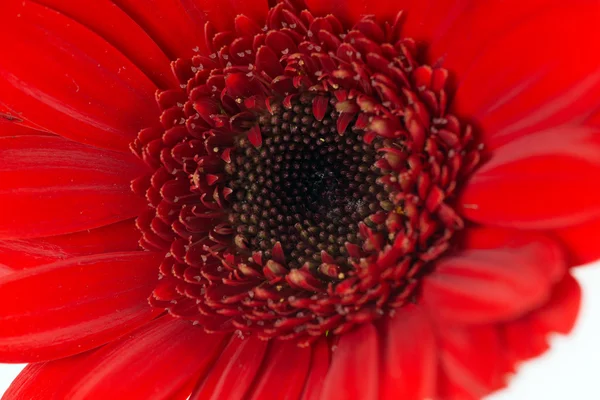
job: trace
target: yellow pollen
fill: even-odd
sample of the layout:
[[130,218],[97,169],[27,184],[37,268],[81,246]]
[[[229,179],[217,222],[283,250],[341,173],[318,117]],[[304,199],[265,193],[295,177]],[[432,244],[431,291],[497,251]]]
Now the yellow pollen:
[[196,187],[199,186],[200,182],[200,178],[198,173],[197,172],[192,175],[192,180],[194,184]]

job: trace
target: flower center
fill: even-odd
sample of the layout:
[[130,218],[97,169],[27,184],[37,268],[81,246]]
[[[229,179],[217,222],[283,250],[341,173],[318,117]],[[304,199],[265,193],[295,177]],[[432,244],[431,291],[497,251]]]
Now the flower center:
[[452,207],[458,186],[479,162],[479,147],[473,139],[473,131],[448,112],[447,71],[417,62],[415,41],[399,37],[401,18],[383,25],[366,16],[348,31],[334,16],[318,18],[286,1],[277,3],[270,11],[264,29],[241,15],[236,20],[236,32],[220,32],[207,44],[211,53],[175,61],[172,66],[183,90],[167,90],[158,94],[163,129],[149,128],[140,132],[131,149],[156,172],[133,183],[132,189],[147,199],[152,208],[137,220],[143,248],[166,253],[159,271],[160,280],[150,299],[150,304],[213,332],[235,331],[265,338],[293,339],[304,346],[326,334],[338,335],[362,323],[379,318],[418,297],[419,279],[431,269],[430,263],[451,248],[455,232],[463,228],[463,221]]
[[335,109],[335,99],[322,102],[326,112],[320,120],[313,115],[314,95],[304,94],[286,109],[281,103],[271,106],[271,113],[263,113],[258,120],[263,142],[256,148],[247,137],[238,138],[235,145],[235,154],[226,170],[230,177],[227,184],[234,192],[229,220],[236,232],[235,243],[241,253],[250,253],[261,250],[266,259],[271,258],[271,250],[278,241],[281,245],[289,268],[298,268],[307,263],[312,268],[322,264],[321,252],[326,252],[344,269],[350,268],[347,243],[358,245],[361,240],[358,223],[365,221],[369,215],[381,210],[388,197],[383,185],[378,180],[382,173],[374,164],[378,157],[377,149],[382,147],[381,141],[369,144],[363,141],[364,131],[349,125],[343,132],[338,132],[336,124],[338,113]]

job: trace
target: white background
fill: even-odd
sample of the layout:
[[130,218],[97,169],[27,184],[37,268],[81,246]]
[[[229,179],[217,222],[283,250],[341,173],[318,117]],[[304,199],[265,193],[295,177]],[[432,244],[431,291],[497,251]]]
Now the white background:
[[[577,269],[575,273],[583,289],[583,300],[581,313],[575,329],[569,337],[553,337],[552,342],[552,349],[547,354],[540,358],[526,363],[511,383],[509,388],[491,396],[486,400],[530,400],[534,399],[555,400],[571,399],[576,400],[600,400],[600,317],[600,263]],[[0,393],[3,393],[24,365],[12,365],[0,364]]]

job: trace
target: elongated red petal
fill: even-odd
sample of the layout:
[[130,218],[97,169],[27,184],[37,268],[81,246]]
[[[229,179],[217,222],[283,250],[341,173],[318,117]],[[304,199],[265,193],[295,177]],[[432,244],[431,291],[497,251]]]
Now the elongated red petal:
[[35,364],[31,364],[23,370],[5,394],[3,400],[17,400],[49,398],[92,399],[122,398],[135,399],[186,399],[189,395],[189,384],[211,364],[221,348],[222,336],[206,334],[202,329],[192,326],[188,321],[174,320],[167,316],[153,322],[120,339],[97,350],[61,360]]
[[301,399],[304,400],[316,400],[320,399],[325,379],[329,369],[331,353],[330,346],[326,339],[321,339],[312,345],[312,353],[310,371],[305,383],[305,387]]
[[472,175],[460,198],[459,211],[471,220],[488,225],[511,227],[523,229],[544,229],[559,228],[582,224],[600,217],[600,190],[595,183],[600,173],[600,144],[598,140],[599,129],[586,127],[563,127],[538,132],[522,137],[494,150],[491,159]]
[[0,264],[4,264],[14,270],[24,269],[74,257],[114,252],[131,251],[141,250],[138,243],[140,234],[133,220],[129,220],[103,227],[70,234],[41,238],[9,240],[0,241]]
[[233,398],[242,398],[252,385],[267,349],[268,342],[260,340],[255,335],[248,338],[241,339],[235,336],[230,341],[202,382],[194,389],[190,400],[209,399],[215,400]]
[[[579,123],[597,109],[597,100],[600,95],[600,72],[597,68],[599,59],[596,52],[590,51],[600,40],[600,32],[597,28],[600,3],[576,0],[572,2],[543,1],[525,2],[516,2],[513,7],[500,1],[483,2],[472,11],[470,21],[483,15],[500,15],[500,20],[507,20],[503,27],[492,21],[496,31],[489,35],[484,28],[483,38],[488,38],[485,42],[475,38],[476,48],[464,48],[464,42],[471,42],[470,38],[479,36],[479,27],[485,24],[481,17],[479,23],[474,25],[468,20],[457,22],[456,26],[463,26],[462,34],[454,37],[453,45],[441,43],[437,51],[448,55],[448,68],[456,65],[458,86],[454,99],[453,107],[456,113],[476,120],[487,145],[492,148],[534,131],[571,122]],[[515,14],[508,19],[506,14]]]
[[555,232],[561,242],[565,247],[569,262],[569,264],[574,266],[592,262],[600,258],[600,247],[598,237],[598,232],[600,232],[600,218],[586,223],[557,230]]
[[143,200],[130,191],[130,181],[146,171],[145,166],[132,155],[97,149],[79,144],[59,137],[47,136],[0,137],[0,195],[2,199],[0,210],[0,239],[29,238],[64,234],[98,227],[136,216],[145,206]]
[[332,14],[345,23],[351,26],[359,20],[363,15],[374,15],[382,22],[387,20],[392,21],[398,12],[408,6],[412,2],[409,0],[385,1],[371,2],[368,0],[335,0],[331,1],[305,0],[310,11],[316,15],[325,16],[328,14]]
[[4,362],[18,362],[41,361],[68,356],[99,346],[130,331],[151,319],[155,314],[147,303],[147,299],[157,281],[157,269],[163,254],[139,252],[115,253],[75,258],[3,276],[0,281],[0,359]]
[[194,17],[196,23],[204,18],[212,23],[218,31],[233,30],[234,26],[234,18],[238,15],[242,14],[248,17],[256,23],[260,25],[264,24],[268,9],[268,4],[267,0],[248,1],[246,0],[220,0],[216,1],[210,0],[180,0],[187,13],[189,13]]
[[333,352],[331,366],[325,382],[322,395],[322,399],[373,400],[379,399],[379,341],[377,329],[371,324],[365,324],[342,336],[336,348]]
[[50,133],[33,129],[29,127],[8,120],[2,117],[2,106],[0,106],[0,137],[6,137],[28,135],[37,135],[35,136],[44,135],[52,135]]
[[436,339],[434,335],[434,329],[425,312],[422,308],[410,305],[396,311],[394,316],[390,317],[382,332],[386,342],[382,352],[382,360],[383,358],[380,399],[391,399],[395,398],[404,399],[416,398],[420,399],[433,398],[435,394],[438,365]]
[[537,241],[544,242],[551,240],[550,235],[540,232],[526,231],[515,229],[484,226],[471,226],[463,232],[459,240],[459,244],[462,249],[474,250],[491,249],[508,249],[521,247]]
[[446,326],[437,328],[444,334],[439,335],[438,344],[439,348],[438,353],[440,364],[438,387],[438,394],[433,398],[476,400],[493,391],[506,385],[507,373],[512,372],[513,367],[505,353],[498,328],[492,325],[457,327]]
[[160,48],[144,30],[131,17],[109,0],[95,0],[93,6],[83,2],[74,2],[70,0],[40,0],[36,2],[45,5],[66,15],[95,32],[129,59],[155,83],[160,89],[177,88],[178,84],[170,68],[170,60]]
[[[457,27],[456,23],[458,18],[462,16],[469,6],[473,8],[474,4],[471,0],[426,0],[418,1],[408,0],[406,6],[402,7],[403,13],[401,27],[401,32],[403,37],[411,38],[419,42],[427,43],[427,49],[438,40],[443,39],[444,36],[451,33]],[[432,57],[429,62],[434,63],[438,57]]]
[[430,313],[441,320],[477,324],[508,320],[519,317],[540,306],[549,300],[555,284],[563,277],[566,267],[565,261],[558,245],[548,240],[523,244],[508,245],[494,249],[467,250],[454,256],[439,261],[434,272],[423,280],[422,298]]
[[311,348],[301,348],[293,341],[275,341],[271,345],[268,353],[263,362],[264,367],[255,382],[252,392],[248,394],[249,399],[260,400],[298,399],[303,391],[306,378],[309,370],[311,358]]
[[494,390],[505,386],[507,377],[514,373],[516,368],[522,361],[541,354],[549,348],[548,335],[555,332],[566,333],[572,329],[579,309],[581,294],[577,283],[568,273],[554,288],[550,300],[540,308],[516,320],[497,325],[474,326],[441,325],[436,328],[440,332],[438,341],[439,347],[438,353],[440,364],[438,386],[438,397],[445,398],[478,399]]
[[261,24],[263,23],[267,12],[267,4],[266,0],[252,1],[235,0],[219,1],[179,0],[150,0],[142,2],[135,0],[115,0],[113,1],[143,28],[171,59],[191,57],[195,52],[207,53],[205,37],[205,22],[211,22],[217,31],[228,30],[233,30],[234,20],[237,14],[245,14]]
[[[182,57],[191,57],[194,53],[193,49],[199,46],[204,49],[204,30],[205,16],[201,16],[192,12],[188,13],[183,1],[175,0],[149,0],[142,2],[135,0],[112,0],[116,5],[127,13],[137,24],[141,26],[154,41],[158,44],[168,57],[172,60]],[[202,17],[196,21],[194,17]]]
[[571,331],[576,321],[579,311],[581,300],[581,291],[578,282],[568,273],[560,283],[556,285],[549,302],[539,309],[515,321],[500,326],[500,331],[506,347],[505,351],[509,359],[514,363],[538,356],[549,348],[548,340],[550,334],[556,332],[565,334]]
[[13,118],[28,120],[52,132],[81,142],[103,147],[125,151],[140,129],[155,123],[157,110],[154,99],[155,85],[140,69],[104,39],[86,27],[60,13],[30,1],[9,1],[3,2],[3,11],[0,17],[0,35],[12,38],[3,46],[3,55],[0,61],[0,90],[3,94],[2,101],[17,113]]
[[555,286],[550,301],[539,310],[531,314],[530,318],[535,321],[548,332],[556,332],[566,334],[572,330],[575,324],[580,309],[581,299],[581,289],[577,281],[572,275],[566,274],[564,278]]

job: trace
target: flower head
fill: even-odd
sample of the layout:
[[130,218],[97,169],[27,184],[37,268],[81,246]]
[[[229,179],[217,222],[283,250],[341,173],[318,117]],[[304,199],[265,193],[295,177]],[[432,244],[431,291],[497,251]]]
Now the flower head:
[[600,231],[600,195],[591,184],[600,167],[595,100],[600,92],[596,56],[598,6],[581,0],[566,4],[548,0],[536,2],[411,1],[391,2],[338,1],[330,4],[299,0],[256,2],[230,1],[231,9],[210,0],[128,1],[94,1],[91,8],[60,0],[9,1],[1,30],[18,38],[0,63],[1,158],[5,203],[0,216],[0,296],[4,318],[0,336],[0,360],[32,362],[10,388],[5,399],[28,399],[49,391],[60,398],[152,398],[267,398],[448,399],[477,398],[502,387],[519,362],[544,352],[548,333],[570,331],[578,312],[580,292],[568,268],[600,256],[589,236]]

